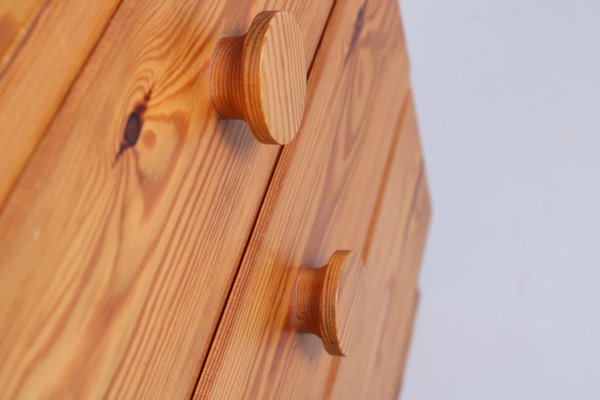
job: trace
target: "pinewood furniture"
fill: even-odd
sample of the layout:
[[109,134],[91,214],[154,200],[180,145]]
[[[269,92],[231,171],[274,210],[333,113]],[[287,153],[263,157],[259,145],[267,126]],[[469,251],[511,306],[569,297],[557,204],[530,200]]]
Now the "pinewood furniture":
[[409,79],[406,48],[396,0],[227,0],[135,0],[81,1],[8,0],[0,4],[0,135],[2,177],[0,193],[0,398],[249,398],[395,398],[399,390],[418,297],[417,278],[430,215],[430,204]]

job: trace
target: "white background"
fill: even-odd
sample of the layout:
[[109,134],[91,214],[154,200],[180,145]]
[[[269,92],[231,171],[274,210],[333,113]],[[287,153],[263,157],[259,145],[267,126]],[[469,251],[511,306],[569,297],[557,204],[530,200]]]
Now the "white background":
[[432,194],[433,216],[420,283],[422,294],[401,397],[405,400],[469,399],[600,399],[600,0],[400,0],[411,61],[412,79]]

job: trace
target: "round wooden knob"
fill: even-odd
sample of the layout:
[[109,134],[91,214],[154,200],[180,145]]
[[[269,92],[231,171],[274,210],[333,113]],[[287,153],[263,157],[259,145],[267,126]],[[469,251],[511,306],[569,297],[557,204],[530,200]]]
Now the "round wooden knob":
[[218,42],[212,57],[210,77],[212,99],[217,112],[224,118],[245,120],[249,125],[254,135],[260,142],[270,144],[285,144],[292,140],[297,132],[303,116],[306,97],[306,63],[301,30],[291,14],[283,11],[264,11],[255,17],[247,33],[240,37],[225,37]]
[[348,251],[336,251],[330,258],[328,264],[320,268],[301,268],[296,280],[292,302],[291,318],[292,324],[297,331],[315,334],[320,337],[328,353],[338,356],[346,356],[352,345],[352,338],[359,321],[361,306],[364,299],[365,285],[364,266],[360,257],[356,252]]

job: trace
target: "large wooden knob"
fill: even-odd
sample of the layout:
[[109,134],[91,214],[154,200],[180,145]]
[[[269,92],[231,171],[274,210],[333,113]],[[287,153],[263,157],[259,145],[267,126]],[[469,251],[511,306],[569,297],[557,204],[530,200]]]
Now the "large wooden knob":
[[212,100],[218,113],[224,118],[245,120],[249,125],[254,135],[260,142],[270,144],[286,144],[294,138],[302,120],[306,97],[306,63],[301,30],[291,14],[283,11],[264,11],[255,17],[248,31],[244,36],[223,38],[218,42],[212,57],[210,75]]
[[320,337],[327,352],[336,356],[347,356],[352,346],[352,340],[360,319],[360,312],[364,300],[365,286],[364,266],[360,257],[356,252],[348,251],[336,251],[330,258],[328,264],[320,268],[301,268],[296,280],[292,302],[291,316],[292,324],[297,331],[315,334]]

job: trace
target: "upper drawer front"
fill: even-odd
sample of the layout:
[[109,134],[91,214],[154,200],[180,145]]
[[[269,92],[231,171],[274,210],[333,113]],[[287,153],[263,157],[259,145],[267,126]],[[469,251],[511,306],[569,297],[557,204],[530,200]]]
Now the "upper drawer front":
[[306,2],[300,1],[124,0],[51,124],[5,204],[0,219],[0,386],[7,397],[36,398],[42,397],[63,398],[131,397],[181,398],[192,391],[281,148],[258,143],[250,133],[246,122],[219,119],[209,97],[209,61],[220,37],[244,34],[255,15],[265,10],[287,10],[296,18],[303,36],[307,61],[309,66],[331,9],[331,1]]
[[70,87],[94,47],[119,4],[120,0],[87,1],[81,0],[49,1],[45,0],[1,0],[0,5],[0,128],[0,148],[5,150],[0,158],[0,170],[2,174],[0,181],[0,207],[4,201]]
[[[370,381],[362,367],[378,363],[386,369],[402,357],[402,346],[392,346],[382,359],[377,357],[379,343],[389,343],[398,337],[386,336],[386,321],[393,330],[410,321],[404,314],[412,315],[417,266],[429,215],[426,185],[422,182],[422,161],[413,108],[408,89],[407,58],[396,0],[337,0],[315,61],[309,83],[310,99],[303,124],[296,140],[284,148],[195,392],[195,398],[239,399],[340,398],[379,398],[356,395],[358,388],[368,389]],[[354,250],[365,260],[365,301],[343,304],[362,309],[354,348],[347,349],[347,358],[331,357],[317,336],[297,334],[292,308],[299,304],[298,296],[314,290],[316,280],[296,281],[307,271],[299,268],[324,266],[336,250]],[[387,385],[381,393],[391,394],[397,387],[399,370],[379,382]],[[336,258],[327,268],[340,266]],[[330,344],[328,352],[341,350]],[[361,313],[350,311],[350,319]],[[315,319],[308,311],[303,317]],[[331,335],[323,329],[323,336]]]

